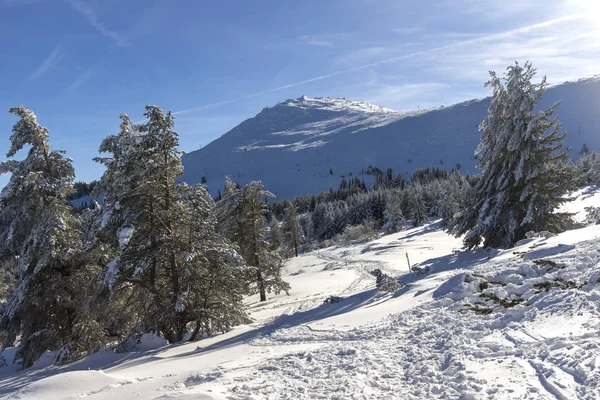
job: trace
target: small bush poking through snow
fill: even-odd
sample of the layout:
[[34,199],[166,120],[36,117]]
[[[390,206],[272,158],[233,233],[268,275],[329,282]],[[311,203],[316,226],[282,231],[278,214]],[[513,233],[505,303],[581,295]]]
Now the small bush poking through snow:
[[415,272],[417,276],[425,275],[430,273],[432,272],[430,266],[421,267],[417,266],[412,266],[411,268],[412,272]]
[[376,270],[371,271],[371,275],[376,276],[376,286],[380,291],[389,292],[394,292],[401,288],[405,286],[405,283],[396,278],[393,278],[388,275],[384,273],[379,269],[374,269]]
[[334,296],[332,295],[325,299],[324,304],[332,304],[339,303],[343,298],[338,296]]
[[551,260],[543,259],[536,259],[538,260],[533,260],[533,263],[540,266],[545,267],[547,272],[550,272],[555,269],[562,269],[566,267]]
[[487,315],[494,311],[496,306],[500,306],[505,309],[513,308],[526,300],[516,295],[509,295],[505,288],[507,284],[505,282],[490,280],[482,275],[473,273],[465,276],[464,282],[469,283],[475,283],[480,291],[474,295],[481,299],[480,300],[465,304],[463,311],[470,310],[478,314]]
[[545,290],[547,292],[552,288],[556,287],[562,289],[575,289],[579,287],[575,282],[571,281],[566,281],[561,278],[557,278],[550,281],[546,281],[532,285],[538,290],[537,292],[539,293]]

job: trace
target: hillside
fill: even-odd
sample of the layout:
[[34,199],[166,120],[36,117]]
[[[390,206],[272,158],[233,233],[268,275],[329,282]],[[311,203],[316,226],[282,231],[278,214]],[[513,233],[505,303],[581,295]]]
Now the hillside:
[[[199,183],[205,178],[209,191],[214,195],[223,185],[223,177],[229,176],[240,184],[261,179],[267,188],[281,198],[289,198],[297,195],[324,191],[339,184],[341,176],[357,175],[372,166],[382,169],[392,168],[394,172],[409,175],[417,168],[430,167],[454,168],[460,163],[462,171],[476,172],[474,151],[479,141],[478,125],[486,115],[489,98],[418,112],[399,112],[364,103],[343,99],[302,97],[265,108],[253,118],[248,119],[202,149],[188,153],[183,158],[185,169],[184,180],[192,184]],[[562,99],[557,115],[568,133],[565,143],[572,148],[572,155],[575,159],[584,142],[591,149],[600,149],[600,134],[597,130],[600,125],[600,77],[550,87],[541,103],[542,108]]]
[[[326,248],[287,261],[285,278],[292,286],[288,297],[284,293],[260,304],[255,296],[245,300],[254,322],[197,342],[167,346],[164,340],[147,335],[134,352],[116,354],[108,349],[67,366],[53,366],[51,353],[24,372],[17,373],[13,364],[0,369],[0,398],[7,399],[205,399],[474,399],[597,399],[600,394],[598,347],[600,279],[600,225],[587,226],[551,237],[529,238],[506,250],[460,251],[461,239],[447,235],[436,222],[366,242]],[[370,272],[377,267],[390,275],[398,275],[407,285],[394,293],[378,291]],[[566,207],[582,221],[586,205],[600,203],[598,188],[577,192],[577,199]],[[405,254],[409,255],[412,263],[427,273],[407,273]],[[323,302],[331,296],[338,296],[337,303]]]

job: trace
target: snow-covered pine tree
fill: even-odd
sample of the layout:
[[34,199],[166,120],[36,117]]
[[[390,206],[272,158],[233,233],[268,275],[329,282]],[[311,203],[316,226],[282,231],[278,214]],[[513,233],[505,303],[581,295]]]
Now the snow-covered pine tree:
[[314,228],[312,220],[312,213],[306,213],[301,215],[299,219],[300,226],[302,227],[302,232],[303,242],[302,240],[303,251],[305,252],[312,249],[312,245],[314,238]]
[[348,212],[346,216],[346,220],[348,224],[353,225],[358,225],[365,221],[373,219],[373,208],[371,202],[370,193],[359,193],[353,195],[347,199],[348,207]]
[[574,179],[580,182],[580,186],[596,185],[600,185],[600,154],[594,151],[592,151],[582,156],[578,161],[575,167],[574,174],[575,174]]
[[241,295],[243,287],[243,262],[229,244],[216,235],[216,221],[212,212],[214,203],[204,188],[176,184],[183,171],[178,146],[178,134],[173,130],[174,122],[171,113],[164,114],[160,108],[147,105],[145,115],[149,120],[141,125],[134,125],[126,115],[122,115],[121,132],[116,136],[109,136],[101,145],[100,151],[113,156],[97,160],[108,167],[97,188],[105,194],[105,203],[97,212],[99,230],[94,235],[94,247],[102,250],[104,267],[100,275],[108,290],[109,300],[101,296],[99,303],[121,308],[107,323],[115,333],[125,339],[127,335],[153,331],[172,342],[181,341],[190,324],[195,324],[193,337],[210,330],[223,330],[240,322],[245,316],[241,306]]
[[346,229],[347,224],[348,207],[346,201],[339,200],[334,203],[333,209],[333,224],[331,233],[331,237],[342,233]]
[[383,225],[384,216],[385,212],[387,196],[384,190],[378,189],[368,192],[369,201],[371,206],[371,215],[373,219],[379,226]]
[[320,202],[315,205],[314,211],[311,214],[311,220],[312,218],[314,236],[315,240],[319,241],[323,239],[324,226],[329,223],[328,210],[328,203],[324,202]]
[[517,64],[508,67],[504,83],[494,72],[490,72],[491,78],[486,84],[494,89],[488,115],[480,125],[481,141],[476,151],[483,174],[476,187],[473,207],[464,210],[455,223],[452,231],[458,235],[467,234],[463,242],[470,249],[484,241],[484,246],[497,247],[508,247],[524,237],[527,231],[561,231],[570,225],[572,220],[569,214],[556,212],[557,207],[569,200],[563,196],[565,191],[574,188],[561,164],[568,156],[568,150],[561,150],[565,134],[560,132],[562,126],[553,115],[558,106],[558,102],[548,109],[534,113],[534,109],[547,86],[545,77],[539,84],[531,83],[536,71],[528,61],[524,66]]
[[589,153],[589,149],[586,143],[583,143],[582,147],[579,153],[582,157],[588,154]]
[[[96,203],[92,209],[83,212],[85,250],[86,258],[90,264],[95,265],[98,289],[89,300],[90,310],[102,324],[109,335],[122,340],[137,330],[143,331],[147,310],[151,308],[155,298],[151,297],[143,304],[148,307],[139,306],[144,302],[144,291],[139,282],[125,283],[128,278],[126,268],[120,261],[121,246],[125,246],[130,238],[125,233],[132,233],[132,225],[127,225],[136,213],[134,200],[143,201],[142,192],[137,197],[134,193],[143,177],[144,164],[137,164],[143,161],[144,141],[141,131],[141,126],[133,123],[127,115],[121,114],[120,132],[116,135],[111,135],[103,139],[98,152],[109,155],[93,159],[106,167],[104,174],[94,187],[92,198],[104,197],[101,205]],[[131,229],[122,230],[123,225]]]
[[436,214],[442,218],[442,225],[447,226],[453,226],[455,216],[459,213],[464,205],[462,200],[469,195],[467,193],[473,189],[466,178],[456,171],[454,169],[449,175],[447,180],[442,182],[442,191],[436,199]]
[[281,223],[275,216],[271,216],[271,220],[268,224],[268,231],[267,238],[270,243],[271,249],[282,249],[284,245],[284,234],[282,228]]
[[4,220],[11,222],[0,231],[0,243],[3,255],[17,260],[15,289],[9,300],[1,309],[1,323],[8,333],[1,350],[13,344],[19,336],[19,347],[14,360],[24,368],[31,366],[45,351],[60,351],[57,357],[58,363],[78,357],[85,349],[73,345],[74,341],[87,339],[87,329],[94,326],[89,324],[81,307],[83,295],[89,278],[78,257],[81,246],[81,222],[66,200],[73,190],[74,172],[71,159],[67,158],[63,150],[52,150],[49,141],[48,130],[38,124],[35,114],[23,106],[11,108],[10,112],[21,119],[13,127],[10,149],[6,157],[12,158],[22,149],[29,147],[26,157],[23,161],[11,160],[0,163],[0,173],[11,173],[10,183],[2,191],[0,209]]
[[298,256],[298,251],[300,243],[300,238],[302,230],[299,224],[297,216],[296,209],[293,203],[288,201],[286,204],[286,215],[283,224],[283,229],[284,235],[289,247],[293,250],[296,257]]
[[190,186],[182,184],[179,185],[185,210],[179,231],[180,239],[183,243],[182,266],[182,273],[184,284],[179,300],[179,306],[185,314],[187,320],[195,323],[190,340],[196,340],[201,333],[225,332],[235,325],[249,321],[243,306],[242,299],[245,288],[245,278],[248,274],[248,270],[242,258],[231,243],[218,235],[215,203],[203,185]]
[[272,249],[266,238],[267,232],[267,221],[266,217],[268,209],[265,199],[275,195],[265,190],[261,182],[254,181],[240,188],[226,177],[225,190],[221,200],[218,205],[219,209],[220,228],[227,238],[233,241],[239,247],[240,253],[251,270],[247,277],[249,293],[259,293],[261,302],[267,300],[266,294],[270,292],[277,294],[283,291],[288,292],[290,288],[289,284],[282,279],[281,272],[283,265],[283,261],[278,251]]
[[425,195],[425,190],[422,184],[418,182],[414,182],[406,187],[407,194],[407,199],[409,206],[408,216],[412,221],[414,226],[420,226],[429,220],[428,210]]
[[171,115],[165,117],[157,107],[147,107],[145,116],[150,120],[145,124],[135,126],[127,115],[121,115],[121,132],[117,135],[107,137],[100,146],[100,153],[111,153],[111,157],[97,158],[107,168],[97,188],[105,194],[103,207],[98,213],[101,219],[98,243],[109,258],[102,260],[105,266],[101,275],[115,301],[123,305],[124,309],[114,315],[125,313],[131,317],[125,321],[131,326],[115,328],[116,332],[128,334],[133,330],[145,332],[152,330],[175,342],[177,335],[172,329],[181,330],[182,323],[173,322],[177,296],[171,285],[178,286],[179,281],[176,270],[173,266],[170,251],[174,250],[175,238],[171,226],[176,214],[172,208],[172,200],[178,196],[175,180],[181,173],[176,133],[171,130],[173,124]]
[[402,198],[405,194],[403,190],[399,189],[394,189],[389,191],[387,200],[386,201],[386,207],[384,213],[383,229],[389,233],[394,233],[400,231],[407,220],[402,209]]

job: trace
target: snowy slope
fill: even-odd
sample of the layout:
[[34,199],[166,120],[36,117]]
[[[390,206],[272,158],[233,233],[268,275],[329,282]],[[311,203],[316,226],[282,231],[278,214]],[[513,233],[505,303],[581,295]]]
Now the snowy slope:
[[[324,249],[288,261],[286,278],[293,287],[289,296],[281,295],[259,304],[254,297],[247,300],[254,323],[236,328],[226,334],[180,345],[166,346],[159,340],[148,340],[138,352],[123,354],[103,352],[66,367],[48,367],[48,357],[29,370],[14,373],[11,367],[0,368],[0,398],[15,399],[237,399],[600,399],[600,225],[569,231],[555,237],[528,239],[509,251],[459,251],[460,239],[449,236],[434,223],[363,243]],[[379,293],[369,272],[376,268],[401,277],[408,285],[394,294]],[[568,209],[579,212],[586,204],[600,204],[600,189],[588,189]],[[520,297],[525,301],[507,310],[480,297],[483,293],[508,300]],[[534,285],[559,279],[574,284],[575,288],[539,290]],[[413,265],[430,270],[425,274],[407,273],[406,253]],[[491,306],[492,312],[483,316],[467,308],[480,305]],[[341,302],[331,304],[322,303],[329,295],[341,296]]]
[[[243,184],[253,180],[262,180],[267,188],[281,198],[323,191],[339,185],[341,176],[356,175],[371,165],[384,170],[390,167],[396,172],[410,175],[414,169],[431,166],[451,169],[459,162],[465,171],[476,172],[473,154],[479,140],[478,125],[486,115],[489,99],[477,100],[420,112],[398,112],[368,104],[343,99],[302,97],[295,100],[289,100],[264,109],[254,117],[243,122],[221,137],[203,148],[183,156],[185,171],[184,181],[197,184],[206,176],[208,189],[214,194],[222,187],[224,175]],[[562,100],[558,115],[569,134],[565,142],[573,148],[575,156],[585,142],[590,149],[600,149],[600,77],[561,85],[549,89],[542,102],[542,107],[548,107],[556,101]]]

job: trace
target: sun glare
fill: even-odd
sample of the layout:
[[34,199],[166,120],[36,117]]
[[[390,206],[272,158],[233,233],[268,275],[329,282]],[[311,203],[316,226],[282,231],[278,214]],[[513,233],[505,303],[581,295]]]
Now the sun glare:
[[578,0],[571,2],[575,5],[585,14],[586,18],[590,20],[599,25],[600,25],[600,0]]

